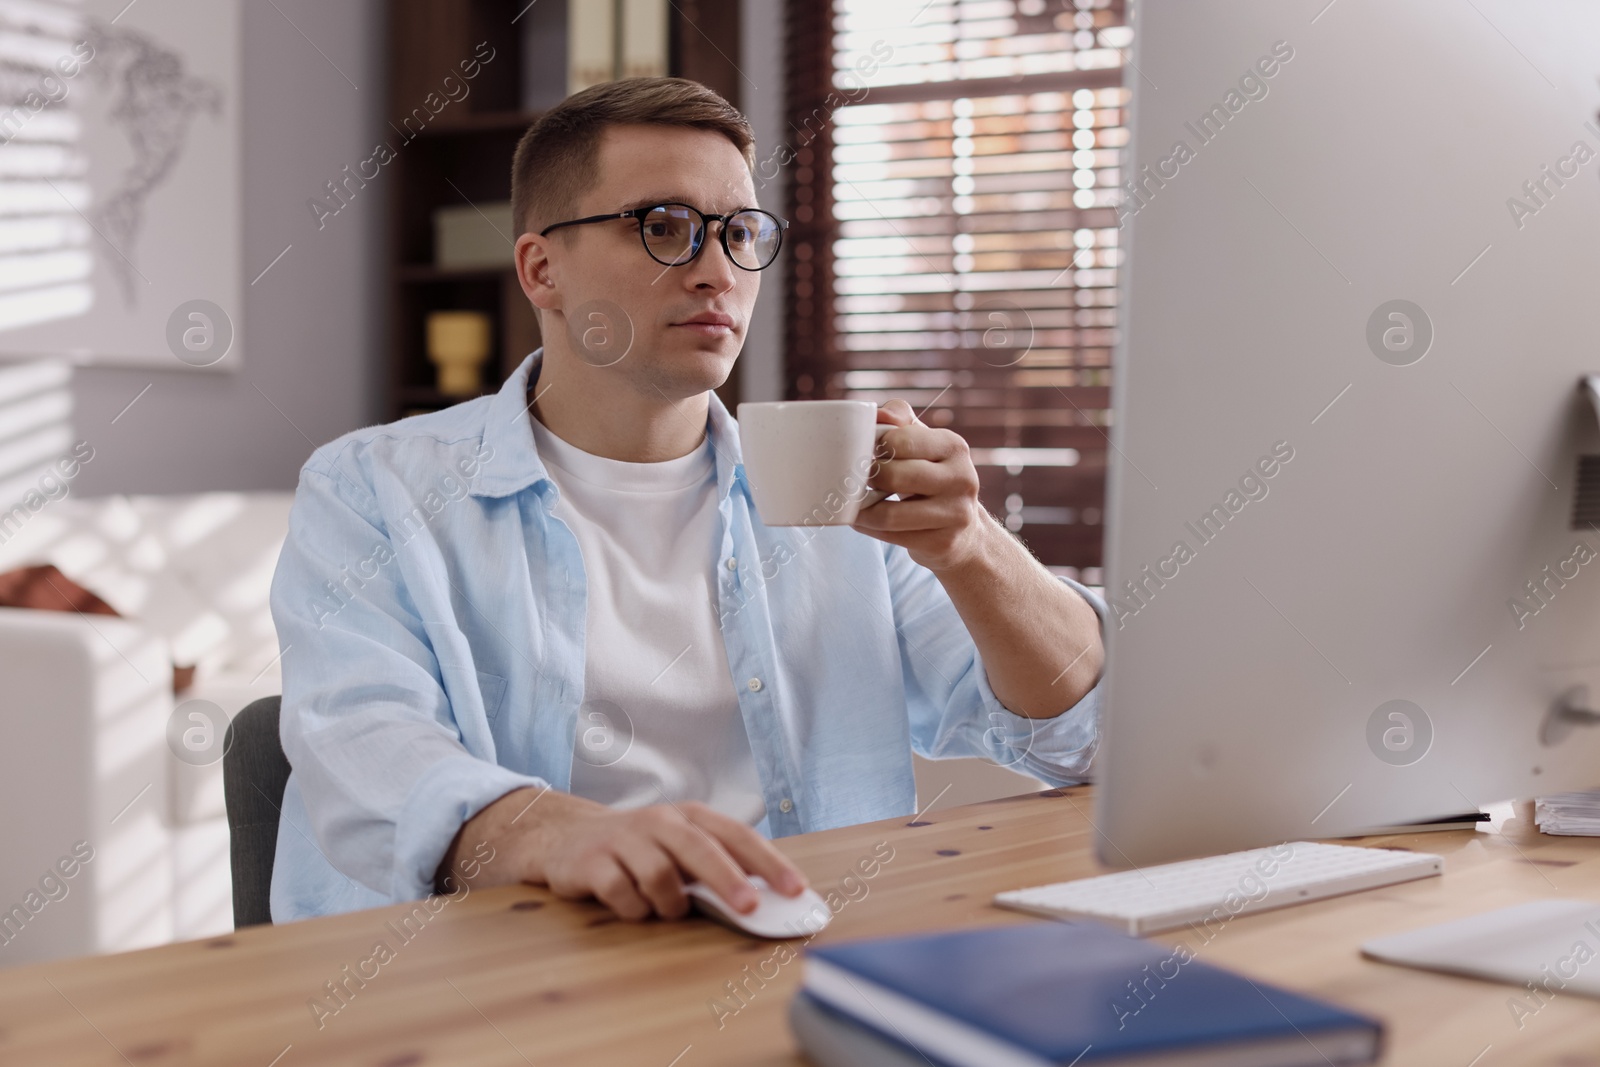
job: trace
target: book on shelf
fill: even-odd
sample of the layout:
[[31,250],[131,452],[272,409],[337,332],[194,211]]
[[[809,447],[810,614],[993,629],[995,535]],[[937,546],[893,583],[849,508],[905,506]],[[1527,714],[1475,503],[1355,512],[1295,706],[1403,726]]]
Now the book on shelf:
[[616,67],[616,34],[617,12],[614,0],[581,0],[568,5],[568,93],[573,94],[594,85],[614,80]]
[[567,14],[568,38],[568,93],[574,93],[598,84],[622,78],[665,76],[669,68],[669,0],[585,0],[569,4]]
[[658,77],[667,75],[669,57],[668,0],[622,0],[621,42],[622,40],[620,77]]

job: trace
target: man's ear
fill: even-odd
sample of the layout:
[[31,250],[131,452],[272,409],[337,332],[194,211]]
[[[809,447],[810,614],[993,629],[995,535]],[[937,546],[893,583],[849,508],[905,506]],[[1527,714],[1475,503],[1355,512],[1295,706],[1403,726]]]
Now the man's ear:
[[554,278],[555,270],[550,255],[550,240],[530,231],[522,234],[518,239],[515,246],[516,269],[521,287],[527,297],[535,308],[553,311],[561,309],[561,297]]

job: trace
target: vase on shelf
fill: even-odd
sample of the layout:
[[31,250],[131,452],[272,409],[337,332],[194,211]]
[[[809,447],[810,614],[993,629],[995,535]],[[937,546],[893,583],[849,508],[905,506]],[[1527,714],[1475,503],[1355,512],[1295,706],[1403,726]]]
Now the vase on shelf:
[[472,311],[435,311],[426,316],[426,346],[428,358],[436,367],[438,388],[441,393],[455,397],[471,397],[480,394],[482,386],[482,367],[489,354],[491,345],[491,319],[486,313]]

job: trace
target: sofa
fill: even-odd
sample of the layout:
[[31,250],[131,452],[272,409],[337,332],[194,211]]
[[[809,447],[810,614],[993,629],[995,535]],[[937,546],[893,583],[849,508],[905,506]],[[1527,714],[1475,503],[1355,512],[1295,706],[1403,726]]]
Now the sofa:
[[[121,617],[0,608],[0,714],[8,742],[0,747],[0,857],[0,966],[136,948],[232,930],[228,835],[221,778],[222,735],[228,720],[254,698],[280,692],[279,650],[268,606],[269,582],[286,532],[292,493],[216,493],[167,496],[63,497],[0,525],[0,572],[46,562],[111,605]],[[173,664],[196,667],[192,687],[173,694]]]

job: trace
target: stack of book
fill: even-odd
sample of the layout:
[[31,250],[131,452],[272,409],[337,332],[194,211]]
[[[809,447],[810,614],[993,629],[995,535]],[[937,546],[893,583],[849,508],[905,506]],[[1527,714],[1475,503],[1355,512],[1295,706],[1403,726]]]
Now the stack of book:
[[1087,1067],[1108,1064],[1137,1064],[1141,1067],[1337,1067],[1374,1062],[1382,1042],[1381,1022],[1202,963],[1189,949],[1139,940],[1095,923],[1039,923],[811,947],[806,954],[802,991],[791,1004],[790,1023],[803,1053],[818,1067]]
[[1536,798],[1534,814],[1537,827],[1543,833],[1554,835],[1581,836],[1600,836],[1600,789],[1580,792],[1559,793]]

